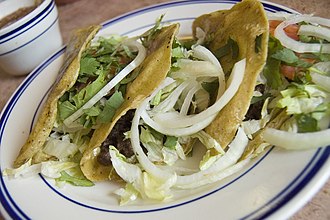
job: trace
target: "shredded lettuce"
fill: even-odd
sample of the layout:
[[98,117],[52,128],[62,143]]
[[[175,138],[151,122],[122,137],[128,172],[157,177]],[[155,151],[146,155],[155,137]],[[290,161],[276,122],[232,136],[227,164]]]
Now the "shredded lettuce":
[[109,99],[105,102],[103,110],[100,113],[97,118],[98,122],[102,123],[106,123],[112,120],[113,117],[116,111],[121,105],[124,101],[124,100],[123,96],[121,92],[116,91]]
[[172,197],[170,189],[173,185],[175,183],[176,177],[175,175],[170,178],[165,180],[156,178],[146,172],[141,170],[140,166],[126,162],[125,156],[121,155],[116,148],[110,146],[110,154],[113,166],[120,177],[127,182],[125,189],[123,188],[115,192],[121,196],[121,200],[120,204],[125,204],[132,201],[136,199],[138,194],[144,198],[146,198],[163,201]]
[[120,196],[120,205],[122,206],[128,204],[133,201],[134,201],[138,198],[139,194],[140,194],[138,190],[136,190],[134,186],[130,183],[127,183],[125,186],[125,188],[121,188],[115,191],[114,193],[119,196]]
[[222,155],[217,153],[215,155],[214,152],[215,151],[207,150],[199,164],[200,171],[201,170],[205,170],[212,166]]
[[223,154],[225,153],[224,151],[218,142],[207,133],[205,131],[201,130],[199,132],[189,136],[192,138],[198,138],[201,143],[208,149],[215,149],[219,154]]
[[302,85],[292,84],[288,89],[281,91],[283,98],[278,101],[278,105],[276,105],[280,108],[286,108],[287,113],[290,114],[294,114],[309,113],[314,111],[317,107],[318,106],[324,102],[324,98],[327,96],[325,92],[321,89],[318,87],[314,85]]
[[76,186],[81,186],[88,187],[96,185],[91,181],[82,176],[83,177],[79,177],[68,174],[66,171],[63,171],[59,174],[62,175],[54,180],[57,182],[64,182],[69,183]]
[[78,164],[73,162],[50,161],[43,162],[36,164],[32,164],[32,160],[31,159],[19,167],[13,169],[7,168],[3,171],[3,175],[15,178],[22,177],[29,177],[34,176],[39,173],[43,175],[44,176],[51,178],[58,178],[61,176],[61,172],[72,168],[78,166]]
[[73,143],[70,142],[70,140],[65,140],[55,139],[51,137],[49,137],[46,143],[46,145],[43,149],[43,151],[49,155],[54,156],[60,160],[65,160],[77,153],[79,149],[77,145]]

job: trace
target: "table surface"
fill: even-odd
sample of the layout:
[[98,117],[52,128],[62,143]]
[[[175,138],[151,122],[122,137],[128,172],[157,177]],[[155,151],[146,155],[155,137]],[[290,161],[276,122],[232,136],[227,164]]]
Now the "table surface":
[[[122,0],[97,0],[93,1],[87,0],[58,0],[59,21],[64,42],[67,42],[69,35],[73,29],[86,26],[92,24],[97,24],[122,14],[142,7],[168,1],[166,0],[140,0],[136,1]],[[330,219],[330,180],[329,180],[314,197],[300,210],[295,215],[290,218],[294,220],[301,219]],[[314,14],[321,17],[330,18],[329,12],[330,10],[330,0],[269,0],[272,2],[287,6],[301,13]],[[25,77],[16,77],[4,75],[0,71],[0,111],[3,109],[6,103]],[[71,2],[66,4],[61,3],[65,1]],[[101,7],[95,7],[95,5],[99,5]]]

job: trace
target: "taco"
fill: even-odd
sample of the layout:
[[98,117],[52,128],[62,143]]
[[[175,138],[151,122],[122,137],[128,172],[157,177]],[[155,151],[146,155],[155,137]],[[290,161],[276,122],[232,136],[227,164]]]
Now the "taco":
[[[42,149],[53,128],[58,116],[58,101],[69,89],[73,87],[77,80],[79,74],[80,64],[80,60],[84,51],[100,28],[100,26],[91,26],[87,28],[78,30],[74,32],[72,37],[71,37],[66,50],[65,61],[59,72],[59,74],[54,86],[50,92],[38,118],[27,140],[21,149],[14,163],[14,167],[18,167],[35,157]],[[39,163],[41,158],[34,160],[33,163]]]
[[[153,40],[146,39],[148,47],[148,56],[136,70],[131,74],[139,73],[139,77],[134,80],[127,88],[124,100],[122,104],[117,110],[113,118],[110,122],[103,124],[98,128],[94,132],[88,147],[84,153],[80,165],[84,174],[89,180],[96,181],[109,179],[109,175],[112,169],[109,151],[109,145],[113,145],[128,158],[134,154],[130,145],[130,141],[126,139],[124,133],[130,130],[130,125],[134,114],[134,110],[156,89],[165,78],[171,66],[171,60],[172,44],[178,29],[178,23],[158,29],[156,26],[152,35]],[[145,33],[144,36],[150,36],[151,33]]]
[[243,81],[238,91],[231,101],[220,111],[215,119],[205,130],[209,134],[218,141],[223,148],[226,148],[233,139],[241,123],[246,117],[257,84],[257,80],[266,62],[267,56],[269,29],[268,21],[262,5],[259,1],[251,0],[245,0],[238,4],[234,5],[230,10],[222,10],[201,16],[194,21],[193,28],[196,37],[196,30],[202,30],[205,35],[205,44],[217,57],[222,65],[225,73],[227,73],[232,69],[235,62],[245,57],[247,58],[246,68]]
[[79,159],[87,147],[92,136],[91,146],[104,134],[108,132],[111,121],[115,121],[129,109],[133,108],[159,84],[165,76],[161,69],[166,70],[169,66],[168,62],[172,35],[176,32],[178,25],[173,25],[145,33],[143,45],[137,42],[135,38],[129,38],[116,35],[111,35],[107,37],[95,37],[101,26],[92,26],[75,31],[68,44],[64,63],[60,70],[59,75],[26,142],[22,147],[14,163],[14,167],[18,168],[25,164],[39,164],[46,161],[61,161],[79,163]]

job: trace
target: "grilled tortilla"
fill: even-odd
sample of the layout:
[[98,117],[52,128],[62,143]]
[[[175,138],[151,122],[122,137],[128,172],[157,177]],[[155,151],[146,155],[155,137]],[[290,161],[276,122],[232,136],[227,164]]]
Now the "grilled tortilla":
[[136,109],[145,98],[151,95],[151,94],[165,78],[171,66],[171,54],[174,37],[179,27],[179,24],[173,24],[159,30],[153,38],[155,39],[149,45],[147,57],[135,71],[139,71],[139,77],[137,78],[128,86],[124,102],[117,111],[111,122],[102,125],[94,132],[88,147],[84,153],[80,163],[81,169],[87,178],[92,181],[99,181],[108,179],[112,169],[111,165],[106,166],[98,162],[97,157],[100,151],[100,146],[108,136],[119,119],[126,114],[129,110]]
[[32,158],[32,163],[38,163],[46,159],[47,155],[40,155],[42,151],[43,146],[47,139],[55,123],[57,115],[57,107],[59,98],[74,85],[79,74],[80,64],[80,59],[83,52],[100,28],[101,26],[96,25],[75,31],[68,44],[66,51],[65,61],[60,70],[59,75],[52,89],[49,94],[47,99],[34,127],[27,140],[20,150],[19,154],[14,162],[14,167],[17,168]]
[[205,41],[206,45],[218,58],[223,68],[225,73],[229,73],[236,62],[244,58],[247,62],[243,80],[237,92],[233,98],[218,114],[216,118],[205,130],[209,134],[218,141],[223,148],[226,148],[233,139],[240,124],[244,119],[249,108],[250,104],[256,84],[257,77],[262,70],[265,64],[267,56],[268,34],[268,21],[262,5],[258,0],[245,0],[240,3],[235,4],[230,10],[222,10],[200,16],[194,21],[193,26],[194,36],[198,35],[198,27],[206,34]]

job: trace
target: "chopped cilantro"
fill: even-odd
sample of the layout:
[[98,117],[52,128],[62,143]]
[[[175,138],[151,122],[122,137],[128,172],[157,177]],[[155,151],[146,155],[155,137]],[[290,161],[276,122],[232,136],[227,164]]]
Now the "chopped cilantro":
[[98,69],[100,65],[100,63],[95,59],[97,58],[89,57],[85,57],[81,59],[80,64],[80,73],[81,73],[89,75],[95,75],[95,73]]
[[111,121],[116,111],[124,101],[124,100],[123,96],[121,92],[116,91],[105,103],[103,111],[98,115],[97,120],[98,122],[102,123],[106,123]]

